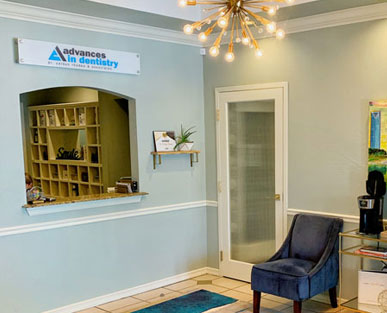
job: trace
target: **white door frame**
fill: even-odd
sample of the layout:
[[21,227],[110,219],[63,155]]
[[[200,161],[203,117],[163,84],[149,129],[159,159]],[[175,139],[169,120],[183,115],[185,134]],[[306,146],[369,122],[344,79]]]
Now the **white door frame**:
[[[217,184],[218,206],[218,221],[219,243],[219,262],[220,274],[224,275],[224,269],[222,269],[222,257],[230,257],[227,255],[222,256],[227,243],[223,241],[225,237],[224,222],[228,220],[222,208],[228,204],[222,199],[221,192],[227,192],[228,187],[224,178],[222,180],[221,159],[222,158],[221,151],[221,118],[227,118],[219,115],[221,115],[221,97],[224,93],[228,93],[244,91],[251,91],[269,89],[281,89],[283,98],[282,119],[283,123],[282,128],[282,147],[278,147],[283,151],[283,158],[281,166],[283,170],[282,183],[282,214],[281,218],[282,228],[281,235],[283,240],[287,233],[287,220],[288,198],[288,82],[279,82],[275,83],[271,83],[237,86],[215,88],[216,122],[216,140],[217,162]],[[238,279],[247,280],[245,276]]]

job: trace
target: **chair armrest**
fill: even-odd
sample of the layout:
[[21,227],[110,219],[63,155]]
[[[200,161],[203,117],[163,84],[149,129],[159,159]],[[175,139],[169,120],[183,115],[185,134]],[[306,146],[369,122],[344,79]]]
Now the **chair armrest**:
[[311,277],[316,274],[321,270],[328,260],[329,258],[334,256],[334,254],[338,254],[338,247],[339,239],[338,235],[342,228],[343,222],[344,221],[340,220],[332,225],[331,234],[326,247],[320,259],[314,268],[310,271],[309,276]]

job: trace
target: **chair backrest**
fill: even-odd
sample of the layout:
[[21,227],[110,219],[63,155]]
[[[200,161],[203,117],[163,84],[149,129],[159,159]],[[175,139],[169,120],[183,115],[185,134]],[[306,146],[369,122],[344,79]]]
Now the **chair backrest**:
[[336,239],[342,227],[343,221],[337,218],[333,218],[315,215],[299,214],[294,217],[291,229],[292,232],[291,237],[289,253],[289,257],[300,259],[309,260],[317,263],[326,249],[329,242],[332,250],[333,249],[335,240],[329,240],[332,239]]

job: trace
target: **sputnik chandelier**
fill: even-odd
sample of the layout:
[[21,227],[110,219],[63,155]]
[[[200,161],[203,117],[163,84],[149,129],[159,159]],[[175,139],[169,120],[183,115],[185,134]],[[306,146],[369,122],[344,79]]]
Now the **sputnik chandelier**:
[[267,1],[259,0],[218,0],[208,1],[186,0],[177,0],[180,7],[200,5],[208,5],[203,11],[208,12],[216,11],[207,17],[192,24],[188,24],[184,26],[184,33],[190,35],[194,33],[195,29],[201,32],[197,35],[201,42],[206,42],[209,36],[214,30],[217,25],[221,30],[214,43],[209,50],[209,54],[214,57],[218,56],[220,52],[220,46],[225,35],[229,25],[231,24],[230,35],[230,40],[228,46],[228,51],[225,55],[226,62],[233,62],[235,58],[234,51],[234,41],[255,49],[255,54],[258,58],[262,56],[263,52],[260,48],[257,41],[254,37],[253,32],[256,31],[260,34],[264,32],[264,27],[271,36],[275,34],[277,39],[282,39],[286,36],[283,29],[277,28],[276,22],[257,14],[263,12],[270,16],[274,16],[279,8],[278,3],[294,4],[294,0],[271,0]]

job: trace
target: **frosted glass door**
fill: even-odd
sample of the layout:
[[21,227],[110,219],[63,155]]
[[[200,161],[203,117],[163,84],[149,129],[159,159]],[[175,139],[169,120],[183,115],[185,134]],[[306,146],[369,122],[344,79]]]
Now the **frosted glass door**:
[[228,103],[228,111],[229,191],[229,199],[231,260],[255,264],[263,262],[272,256],[276,250],[275,233],[275,125],[274,100],[264,100],[260,101]]
[[[217,161],[219,232],[220,261],[219,266],[221,275],[246,281],[250,281],[252,265],[265,261],[273,255],[283,242],[286,226],[285,220],[286,196],[287,187],[285,169],[287,165],[286,156],[287,143],[285,139],[286,119],[287,110],[285,100],[287,93],[287,83],[274,83],[273,84],[255,85],[240,89],[229,91],[227,87],[221,89],[217,94],[218,121],[217,126]],[[274,87],[265,87],[269,85]]]

